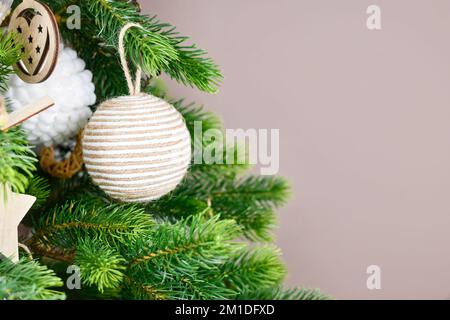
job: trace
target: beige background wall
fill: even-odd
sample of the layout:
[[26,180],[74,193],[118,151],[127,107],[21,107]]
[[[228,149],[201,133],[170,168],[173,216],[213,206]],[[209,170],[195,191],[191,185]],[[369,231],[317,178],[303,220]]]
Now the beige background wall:
[[[160,18],[178,26],[182,34],[189,35],[221,65],[226,78],[218,95],[207,95],[171,83],[172,95],[201,103],[222,115],[228,128],[281,128],[281,174],[291,179],[295,194],[289,205],[280,212],[280,225],[278,240],[290,269],[289,284],[321,288],[339,298],[450,298],[450,4],[449,0],[337,0],[140,0],[145,11],[158,14]],[[382,6],[382,31],[369,31],[366,27],[366,8],[372,3]],[[382,267],[382,291],[369,291],[366,287],[366,267],[373,263]]]

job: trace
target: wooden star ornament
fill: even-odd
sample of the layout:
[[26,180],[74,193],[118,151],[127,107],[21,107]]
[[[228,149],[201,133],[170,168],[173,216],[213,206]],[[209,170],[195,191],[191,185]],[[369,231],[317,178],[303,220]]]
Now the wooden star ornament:
[[[14,193],[8,184],[0,184],[0,253],[14,262],[18,262],[19,258],[18,251],[18,227],[21,221],[33,205],[36,200],[33,196]],[[8,114],[5,107],[4,98],[0,96],[0,130],[5,131],[23,122],[33,116],[45,110],[54,105],[54,101],[49,98],[44,98],[35,103],[24,107],[15,112]]]
[[0,185],[0,252],[6,257],[10,259],[14,262],[18,262],[19,258],[18,249],[18,227],[21,221],[33,205],[36,200],[36,198],[32,196],[13,193],[8,185]]

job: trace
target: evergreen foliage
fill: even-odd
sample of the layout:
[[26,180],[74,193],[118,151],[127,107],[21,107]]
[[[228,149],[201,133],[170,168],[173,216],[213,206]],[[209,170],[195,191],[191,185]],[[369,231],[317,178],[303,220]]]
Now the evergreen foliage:
[[[36,160],[31,149],[27,144],[27,139],[24,133],[19,129],[15,128],[5,132],[0,130],[0,185],[9,184],[15,192],[24,192],[30,178],[35,168],[35,164]],[[0,33],[0,91],[6,91],[8,78],[13,71],[12,66],[21,58],[21,45],[15,33],[6,34]]]
[[274,287],[268,288],[257,289],[253,291],[247,291],[242,293],[238,298],[240,300],[331,300],[331,297],[323,293],[317,289],[312,289],[298,288],[285,290],[280,287]]
[[21,260],[17,265],[7,260],[0,260],[0,300],[37,300],[41,299],[48,300],[57,300],[64,299],[65,297],[64,293],[56,291],[51,287],[62,287],[62,281],[50,270],[43,266],[41,266],[35,261],[29,261]]
[[20,60],[21,56],[21,49],[22,47],[15,33],[4,34],[0,33],[0,90],[5,91],[7,87],[8,76],[12,73],[12,67],[16,62]]
[[[74,46],[82,58],[87,62],[87,66],[95,75],[94,81],[96,85],[98,98],[102,101],[110,97],[127,94],[127,88],[117,53],[118,32],[126,24],[130,22],[141,24],[144,28],[130,30],[125,39],[126,51],[134,66],[139,65],[148,76],[154,77],[163,72],[184,85],[192,86],[207,92],[216,92],[222,77],[220,70],[213,60],[206,57],[206,52],[200,49],[194,44],[188,44],[188,37],[179,35],[175,28],[169,24],[160,21],[155,17],[140,14],[135,5],[128,1],[112,0],[85,0],[81,1],[65,0],[46,0],[47,4],[51,6],[59,15],[59,19],[62,23],[61,28],[64,38]],[[81,11],[83,24],[81,30],[69,30],[64,25],[67,17],[66,8],[73,4],[79,5]]]
[[38,209],[42,208],[45,204],[51,192],[51,187],[47,179],[36,175],[30,179],[27,187],[25,193],[33,196],[37,199],[33,206],[33,209]]
[[28,146],[26,136],[20,129],[14,128],[6,132],[0,130],[0,185],[9,184],[15,192],[24,192],[28,184],[29,178],[34,174],[36,159],[30,146]]
[[72,251],[76,249],[80,241],[87,238],[95,239],[102,242],[113,245],[120,243],[128,244],[138,240],[141,235],[151,230],[153,222],[149,216],[141,209],[134,206],[113,204],[99,207],[94,204],[83,201],[76,202],[70,202],[41,214],[34,224],[35,232],[34,236],[29,242],[34,246],[40,246],[59,247],[64,248],[68,251]]
[[104,293],[105,289],[117,288],[122,283],[124,275],[123,270],[125,269],[124,265],[126,261],[119,253],[104,243],[87,239],[78,243],[76,256],[74,261],[83,271],[81,275],[84,283],[89,286],[97,286],[99,293]]

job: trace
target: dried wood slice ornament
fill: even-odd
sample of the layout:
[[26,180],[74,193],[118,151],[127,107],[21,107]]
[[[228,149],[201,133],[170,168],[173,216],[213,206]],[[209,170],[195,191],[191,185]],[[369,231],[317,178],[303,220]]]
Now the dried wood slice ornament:
[[18,33],[22,41],[23,46],[22,51],[23,53],[22,60],[17,63],[15,68],[18,76],[24,81],[30,83],[39,83],[45,81],[52,73],[55,67],[57,61],[59,48],[59,31],[55,17],[49,7],[35,0],[23,0],[23,2],[16,8],[12,14],[9,26],[9,31]]

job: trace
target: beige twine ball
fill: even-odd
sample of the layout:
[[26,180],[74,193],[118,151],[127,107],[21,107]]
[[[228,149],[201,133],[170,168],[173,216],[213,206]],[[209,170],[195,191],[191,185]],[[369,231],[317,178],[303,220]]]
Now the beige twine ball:
[[124,96],[112,99],[101,104],[85,128],[83,140],[83,156],[87,170],[94,182],[106,193],[114,199],[126,202],[146,202],[158,199],[176,188],[187,172],[191,159],[191,138],[182,115],[171,105],[162,99],[146,94],[139,93],[140,74],[137,76],[136,85],[133,85],[125,59],[123,49],[123,35],[128,28],[136,25],[130,24],[123,28],[120,38],[121,57],[130,90],[132,96]]

